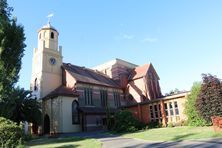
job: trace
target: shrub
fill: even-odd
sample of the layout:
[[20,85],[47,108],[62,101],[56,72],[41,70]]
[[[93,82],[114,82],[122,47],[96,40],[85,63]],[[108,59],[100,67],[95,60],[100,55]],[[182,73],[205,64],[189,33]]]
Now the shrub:
[[0,117],[0,145],[1,143],[0,147],[8,147],[12,148],[18,146],[19,144],[20,146],[22,142],[23,132],[21,127],[16,125],[15,123],[9,120],[2,117]]
[[180,120],[182,121],[178,121],[174,123],[173,124],[174,127],[183,126],[188,126],[188,121],[186,120]]
[[147,126],[148,126],[148,129],[155,128],[161,127],[160,126],[159,122],[155,121],[157,122],[153,121],[155,122],[149,122]]
[[114,131],[119,132],[132,132],[145,128],[145,124],[144,124],[140,122],[135,118],[133,116],[131,112],[126,110],[120,110],[122,111],[118,111],[115,115],[115,120]]
[[209,74],[203,74],[202,77],[203,81],[201,87],[200,93],[197,98],[196,102],[196,106],[199,113],[208,123],[211,123],[211,117],[214,116],[222,116],[222,82],[216,77]]
[[175,126],[174,125],[172,122],[169,122],[167,125],[167,127],[171,128]]
[[207,122],[198,114],[196,106],[195,106],[197,98],[200,92],[201,86],[201,84],[196,82],[196,83],[193,84],[191,91],[192,92],[188,95],[187,100],[185,104],[185,114],[187,115],[188,121],[187,119],[188,125],[193,126],[203,126],[207,125]]

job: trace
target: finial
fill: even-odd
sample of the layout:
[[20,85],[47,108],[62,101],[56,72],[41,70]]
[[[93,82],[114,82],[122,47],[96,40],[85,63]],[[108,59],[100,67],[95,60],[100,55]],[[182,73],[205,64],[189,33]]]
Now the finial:
[[55,14],[51,13],[47,16],[48,18],[48,24],[50,24],[51,19],[54,15]]

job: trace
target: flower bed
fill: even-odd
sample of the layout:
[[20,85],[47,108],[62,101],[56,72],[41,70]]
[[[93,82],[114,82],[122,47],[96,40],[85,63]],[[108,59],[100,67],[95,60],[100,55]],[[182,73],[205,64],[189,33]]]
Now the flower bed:
[[221,132],[222,130],[222,117],[217,116],[214,116],[212,117],[211,118],[213,124],[214,130],[216,132]]

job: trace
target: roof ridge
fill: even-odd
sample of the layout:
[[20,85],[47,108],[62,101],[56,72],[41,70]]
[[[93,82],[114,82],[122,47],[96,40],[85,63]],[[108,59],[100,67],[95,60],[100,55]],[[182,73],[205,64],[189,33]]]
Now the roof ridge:
[[119,87],[119,85],[115,80],[100,72],[89,68],[82,67],[75,65],[74,65],[70,63],[63,63],[63,65],[64,69],[65,69],[72,74],[74,78],[78,79],[77,81],[81,82],[90,83],[94,83],[98,85],[110,86],[115,87]]
[[81,68],[85,70],[88,70],[96,73],[105,77],[114,81],[114,80],[107,75],[101,72],[96,69],[95,70],[90,68],[88,68],[84,66],[80,66],[69,63],[64,63],[62,64],[67,64],[73,66],[75,66]]

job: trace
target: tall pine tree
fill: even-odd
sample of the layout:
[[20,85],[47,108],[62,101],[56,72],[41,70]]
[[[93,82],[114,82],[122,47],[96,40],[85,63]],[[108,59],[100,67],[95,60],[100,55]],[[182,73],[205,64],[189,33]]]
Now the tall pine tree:
[[41,114],[41,107],[39,103],[36,99],[32,99],[31,92],[25,90],[18,87],[14,88],[15,83],[18,81],[19,76],[19,72],[21,68],[22,61],[21,61],[24,54],[24,48],[27,46],[24,44],[25,38],[23,26],[17,24],[16,19],[11,18],[11,12],[14,10],[10,7],[8,7],[7,0],[0,0],[0,116],[10,119],[18,123],[25,121],[31,122],[35,124],[40,124]]
[[24,54],[24,49],[26,46],[24,42],[25,38],[23,26],[17,24],[16,19],[11,17],[11,12],[14,10],[10,7],[8,7],[7,0],[1,0],[0,3],[0,101],[3,101],[8,98],[14,86],[14,85],[18,80],[19,76],[19,72],[21,68],[22,61],[21,61]]

